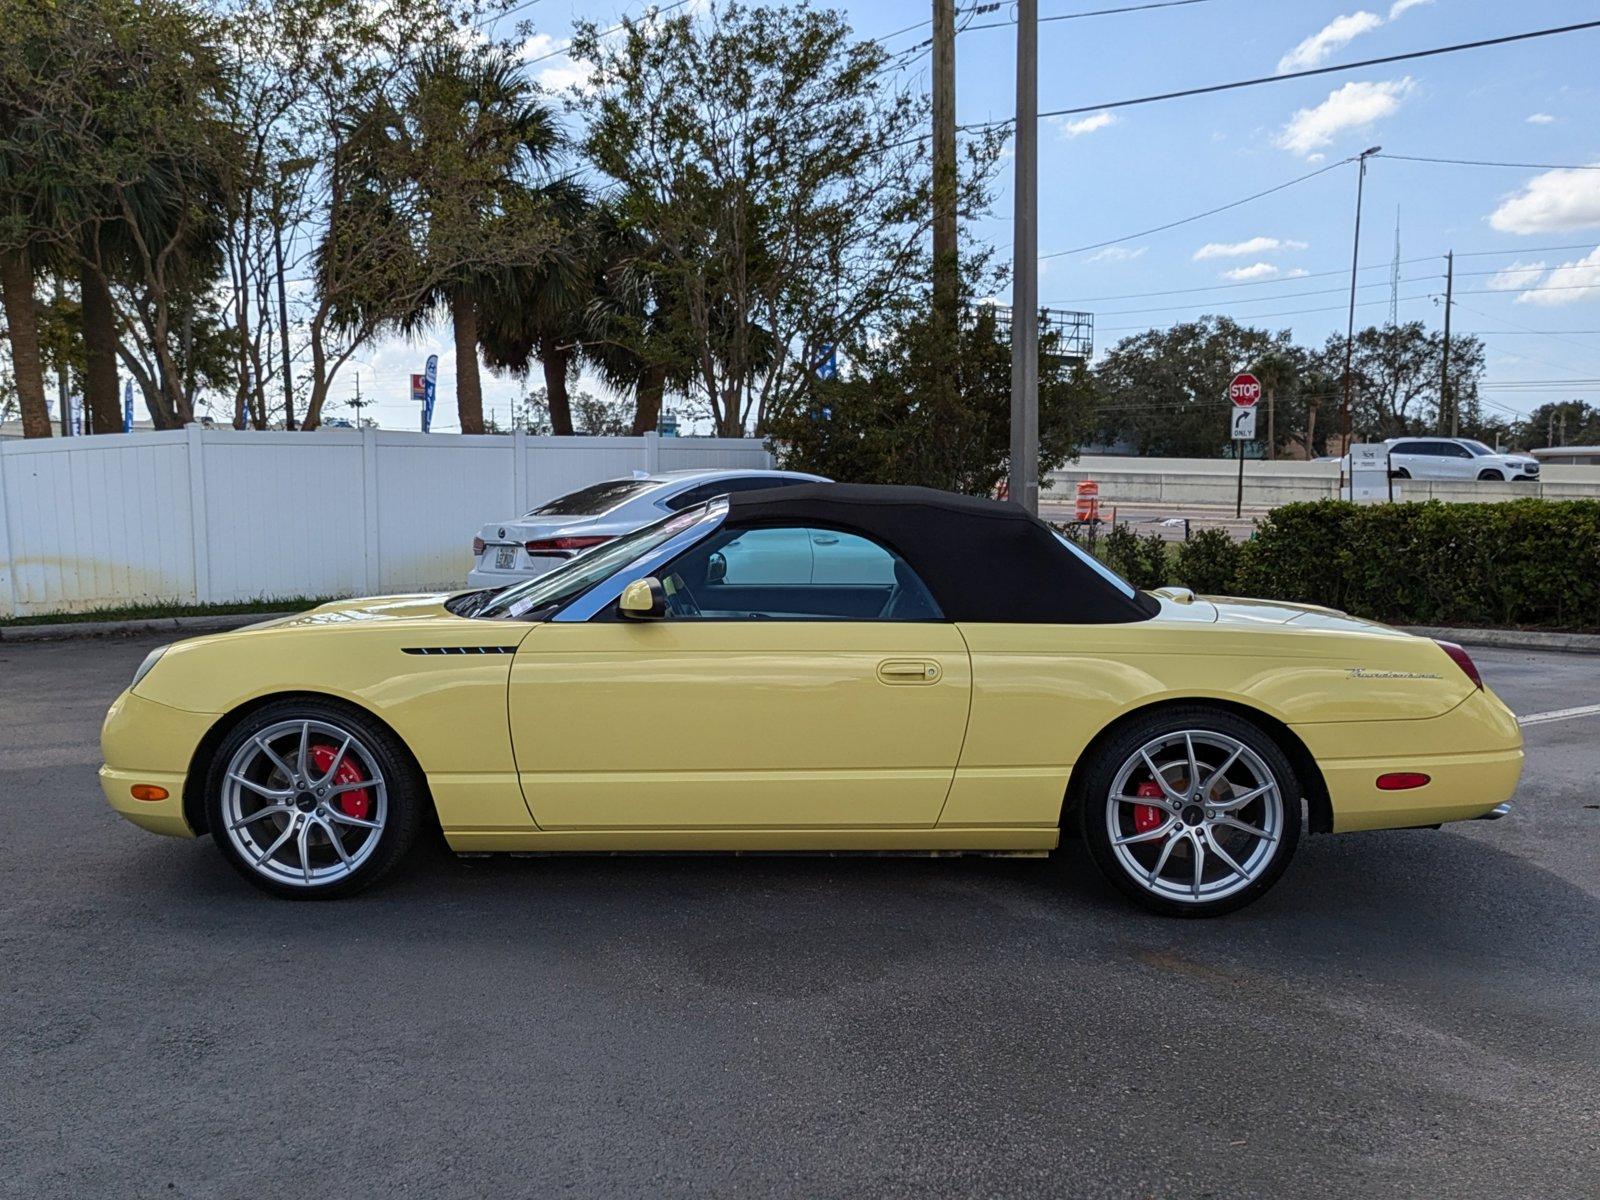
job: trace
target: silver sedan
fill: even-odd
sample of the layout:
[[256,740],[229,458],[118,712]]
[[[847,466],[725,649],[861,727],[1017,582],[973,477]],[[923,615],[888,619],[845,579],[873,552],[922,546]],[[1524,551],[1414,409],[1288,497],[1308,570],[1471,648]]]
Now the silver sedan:
[[664,514],[699,504],[719,495],[828,480],[817,475],[777,470],[724,469],[720,470],[683,470],[618,478],[595,483],[547,501],[520,518],[485,524],[473,540],[474,567],[466,580],[471,588],[496,588],[542,575],[581,551],[655,521]]

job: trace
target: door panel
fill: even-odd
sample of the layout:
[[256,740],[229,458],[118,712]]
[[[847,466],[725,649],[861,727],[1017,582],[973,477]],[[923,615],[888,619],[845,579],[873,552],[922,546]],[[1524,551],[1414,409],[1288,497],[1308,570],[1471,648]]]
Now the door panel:
[[[536,822],[544,829],[772,829],[934,826],[949,790],[967,722],[972,677],[965,644],[955,626],[932,622],[665,621],[544,624],[523,641],[511,668],[510,713],[519,778]],[[907,662],[932,669],[908,679]]]

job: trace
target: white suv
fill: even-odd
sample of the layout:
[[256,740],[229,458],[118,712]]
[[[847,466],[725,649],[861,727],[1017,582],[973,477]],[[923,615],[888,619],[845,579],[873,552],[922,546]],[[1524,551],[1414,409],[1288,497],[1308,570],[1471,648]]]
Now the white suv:
[[1386,442],[1390,449],[1392,471],[1396,478],[1410,478],[1422,480],[1476,480],[1497,481],[1538,480],[1540,472],[1539,463],[1528,455],[1498,453],[1479,441],[1459,438],[1393,438]]

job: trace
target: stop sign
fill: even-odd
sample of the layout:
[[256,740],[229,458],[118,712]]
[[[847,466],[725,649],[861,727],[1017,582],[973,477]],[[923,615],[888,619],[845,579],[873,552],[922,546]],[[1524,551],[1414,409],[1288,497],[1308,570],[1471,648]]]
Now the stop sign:
[[1262,389],[1259,380],[1250,373],[1240,373],[1234,377],[1229,386],[1229,399],[1234,406],[1246,408],[1254,406],[1260,400]]

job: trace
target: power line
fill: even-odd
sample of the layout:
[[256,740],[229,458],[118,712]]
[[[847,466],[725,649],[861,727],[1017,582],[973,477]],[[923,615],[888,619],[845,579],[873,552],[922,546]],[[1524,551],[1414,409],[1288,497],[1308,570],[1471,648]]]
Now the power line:
[[1600,164],[1563,164],[1478,160],[1379,153],[1375,157],[1394,160],[1433,164],[1441,164],[1482,167],[1551,170],[1600,170]]
[[1354,158],[1346,158],[1257,193],[1202,212],[1135,233],[1041,256],[1041,260],[1081,253],[1114,245],[1168,230],[1244,205],[1302,183],[1354,161]]
[[481,28],[485,25],[493,23],[541,3],[543,0],[524,0],[524,2],[503,11],[489,14],[474,24],[473,28]]
[[[1213,2],[1211,0],[1163,0],[1155,2],[1073,13],[1044,16],[1039,18],[1039,23],[1072,20]],[[931,19],[925,19],[871,39],[880,43],[889,39],[931,25]],[[997,11],[1006,5],[998,2],[980,4],[959,10],[959,12],[976,15]],[[1006,21],[964,26],[962,31],[1015,26],[1015,19]]]
[[[1038,23],[1075,20],[1102,16],[1180,7],[1211,2],[1211,0],[1161,0],[1155,2],[1071,13],[1042,16],[1038,18]],[[973,30],[1014,27],[1016,23],[1015,19],[970,26]]]
[[[664,7],[647,9],[643,19],[652,19],[673,11],[692,2],[692,0],[675,0],[675,2]],[[524,60],[524,65],[529,66],[556,57],[564,55],[571,49],[570,38],[566,45],[542,55]],[[630,22],[626,20],[594,35],[598,37],[606,37],[627,27]]]
[[[1241,314],[1242,319],[1253,322],[1265,321],[1281,317],[1330,312],[1344,312],[1347,305],[1336,305],[1274,312]],[[1097,332],[1114,332],[1139,331],[1160,327],[1147,324],[1118,327],[1097,326]],[[1437,299],[1437,293],[1420,293],[1415,295],[1398,297],[1401,303],[1422,299]],[[1388,305],[1388,296],[1376,300],[1358,301],[1356,307],[1366,307],[1378,304]],[[1181,318],[1167,324],[1166,328],[1199,318]],[[1132,312],[1158,310],[1128,310]],[[1341,292],[1345,289],[1335,289]]]
[[[1135,106],[1162,101],[1217,93],[1250,87],[1355,70],[1363,68],[1509,44],[1561,34],[1600,28],[1600,20],[1595,20],[1448,45],[1317,68],[1190,88],[1126,99],[1040,112],[1038,118],[1077,115]],[[1009,127],[1014,124],[1015,117],[961,126],[961,131],[970,132]]]
[[[1192,308],[1231,308],[1239,305],[1265,303],[1324,295],[1346,294],[1349,286],[1337,287],[1274,293],[1252,297],[1218,300],[1198,300],[1150,307],[1113,310],[1104,310],[1096,315],[1109,316],[1168,311]],[[1358,285],[1364,289],[1390,286],[1387,279],[1377,282]],[[1404,282],[1421,282],[1415,278],[1410,278]]]

